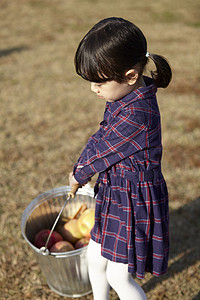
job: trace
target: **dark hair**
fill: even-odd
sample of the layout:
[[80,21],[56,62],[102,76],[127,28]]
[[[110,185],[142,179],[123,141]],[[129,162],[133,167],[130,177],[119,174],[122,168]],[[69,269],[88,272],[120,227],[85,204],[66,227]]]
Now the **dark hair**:
[[[112,18],[104,19],[92,27],[92,28],[81,41],[75,55],[75,65],[77,74],[87,80],[94,82],[101,82],[114,80],[120,83],[126,81],[125,73],[132,68],[136,68],[141,76],[147,63],[148,59],[146,56],[147,50],[147,44],[146,39],[141,30],[134,24],[121,18],[110,17]],[[165,58],[159,55],[151,54],[149,56],[154,62],[156,66],[156,71],[152,72],[152,77],[154,82],[157,87],[167,87],[171,80],[172,74],[171,69]]]

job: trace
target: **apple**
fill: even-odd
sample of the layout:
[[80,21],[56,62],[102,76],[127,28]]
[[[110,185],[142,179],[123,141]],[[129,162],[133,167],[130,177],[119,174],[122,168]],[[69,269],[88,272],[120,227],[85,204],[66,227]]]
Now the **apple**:
[[67,241],[62,240],[64,241],[59,241],[53,245],[50,249],[50,252],[65,252],[75,250],[74,246],[69,242]]
[[90,237],[90,232],[94,225],[95,213],[95,209],[93,208],[89,208],[85,210],[78,219],[78,223],[79,229],[83,237]]
[[[34,241],[34,245],[38,248],[40,249],[41,247],[45,246],[46,242],[51,230],[47,229],[44,229],[42,230],[36,234]],[[48,243],[47,247],[49,250],[52,246],[54,244],[59,241],[62,241],[63,239],[61,235],[58,232],[54,231],[53,231]]]
[[77,249],[87,246],[90,240],[90,237],[85,237],[76,242],[75,247],[75,249]]
[[79,228],[78,224],[78,220],[76,219],[71,219],[62,226],[59,228],[59,232],[62,236],[64,240],[68,241],[74,245],[77,241],[83,237],[83,236],[80,231]]

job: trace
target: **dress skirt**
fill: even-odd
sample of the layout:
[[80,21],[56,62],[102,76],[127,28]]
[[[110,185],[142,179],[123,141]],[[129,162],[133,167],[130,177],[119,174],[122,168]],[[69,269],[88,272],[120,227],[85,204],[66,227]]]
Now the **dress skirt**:
[[145,179],[145,176],[141,176],[141,179],[135,177],[127,179],[127,176],[119,176],[116,174],[104,174],[100,176],[96,186],[97,194],[96,199],[95,224],[91,232],[91,238],[96,242],[101,244],[101,252],[102,256],[114,262],[128,264],[128,271],[141,279],[145,277],[145,272],[149,272],[156,276],[160,276],[167,271],[169,246],[169,225],[168,196],[166,183],[161,173],[157,177]]

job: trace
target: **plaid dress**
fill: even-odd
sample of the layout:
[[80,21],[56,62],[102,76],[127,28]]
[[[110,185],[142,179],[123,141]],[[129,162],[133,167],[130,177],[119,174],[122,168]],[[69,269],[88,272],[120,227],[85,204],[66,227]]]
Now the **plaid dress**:
[[169,245],[168,222],[169,217],[168,208],[168,196],[167,187],[161,171],[161,160],[162,152],[160,115],[156,97],[156,87],[152,84],[136,90],[116,102],[107,102],[103,120],[98,131],[90,138],[77,163],[74,168],[74,176],[81,185],[85,183],[96,173],[100,173],[95,188],[96,199],[95,224],[91,232],[91,238],[98,243],[101,243],[101,255],[112,261],[128,264],[128,271],[141,279],[144,278],[145,272],[149,272],[158,277],[167,271]]

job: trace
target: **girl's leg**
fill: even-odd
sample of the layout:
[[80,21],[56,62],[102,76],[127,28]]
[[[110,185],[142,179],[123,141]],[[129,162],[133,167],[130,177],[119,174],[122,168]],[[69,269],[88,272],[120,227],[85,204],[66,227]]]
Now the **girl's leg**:
[[144,292],[141,287],[137,284],[130,273],[128,273],[128,265],[126,264],[118,263],[110,261],[108,261],[107,268],[107,278],[110,285],[116,292],[121,300],[147,300],[147,299]]
[[101,245],[95,242],[91,239],[90,240],[88,247],[87,255],[88,261],[89,274],[90,280],[92,287],[94,300],[108,300],[109,298],[109,285],[106,276],[107,259],[101,256]]

